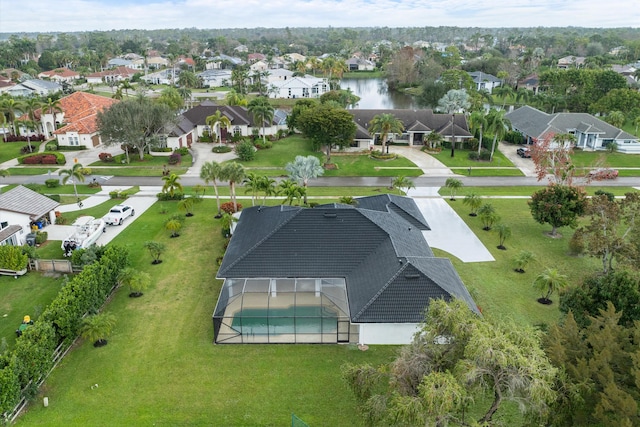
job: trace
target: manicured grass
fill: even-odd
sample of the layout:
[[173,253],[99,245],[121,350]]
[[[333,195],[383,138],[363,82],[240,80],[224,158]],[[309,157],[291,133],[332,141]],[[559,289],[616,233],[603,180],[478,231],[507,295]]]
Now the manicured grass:
[[[36,248],[36,252],[41,259],[64,259],[63,251],[61,247],[61,240],[47,240],[45,243]],[[47,231],[46,228],[42,231]]]
[[497,168],[483,167],[481,166],[477,168],[471,167],[471,174],[468,167],[451,167],[450,169],[455,173],[460,175],[471,176],[524,176],[521,170],[517,168]]
[[[65,185],[61,185],[57,187],[50,188],[43,185],[39,187],[38,192],[45,194],[75,195],[74,188],[72,184],[67,184]],[[85,184],[78,184],[76,186],[78,194],[82,194],[89,195],[98,193],[102,189],[99,187],[90,187]]]
[[[66,220],[66,225],[71,225],[78,217],[87,215],[92,216],[96,218],[100,218],[104,216],[108,211],[111,207],[121,203],[126,203],[126,200],[118,199],[112,199],[105,196],[105,201],[99,205],[93,207],[80,209],[80,210],[68,212],[63,213],[63,216]],[[75,202],[74,198],[71,202]]]
[[325,170],[324,176],[379,176],[394,177],[401,176],[413,177],[422,175],[422,170],[409,160],[405,158],[401,157],[391,160],[379,160],[370,158],[368,154],[361,154],[357,155],[332,155],[331,162],[337,165],[337,169],[331,170]]
[[[535,192],[543,188],[542,186],[515,186],[493,187],[477,187],[464,187],[458,191],[458,198],[463,199],[465,195],[473,192],[481,196],[530,196]],[[633,187],[602,187],[590,186],[584,188],[588,195],[594,195],[596,190],[601,190],[612,193],[616,196],[623,196],[626,192],[635,191]],[[440,195],[448,197],[450,193],[449,189],[443,186],[439,191]]]
[[[17,423],[24,425],[153,425],[214,425],[235,426],[260,425],[289,425],[292,412],[313,426],[362,425],[353,396],[340,378],[340,366],[346,362],[379,364],[393,359],[398,348],[391,346],[372,346],[365,353],[346,345],[214,345],[211,316],[220,290],[220,281],[214,279],[217,266],[212,261],[224,251],[219,222],[212,220],[209,214],[215,210],[215,200],[208,199],[195,208],[195,216],[186,220],[178,238],[172,239],[162,225],[171,214],[177,212],[175,202],[160,202],[142,215],[116,238],[116,242],[128,247],[133,267],[151,274],[152,285],[141,298],[129,299],[127,290],[118,290],[106,309],[118,318],[116,329],[107,346],[97,349],[85,341],[72,351],[46,381],[36,402],[48,395],[50,404],[48,409],[34,403]],[[150,256],[142,246],[145,240],[156,240],[168,245],[161,264],[152,267]],[[162,206],[167,207],[168,213],[159,215]]]
[[[559,296],[554,294],[551,298],[554,302],[551,306],[540,305],[536,300],[541,296],[532,286],[533,279],[548,267],[555,268],[568,276],[571,286],[577,286],[585,276],[597,272],[599,267],[597,260],[589,257],[573,257],[568,255],[568,243],[574,231],[569,228],[559,228],[562,238],[553,239],[544,234],[552,229],[549,225],[540,225],[533,220],[526,199],[493,199],[489,201],[495,208],[503,223],[511,227],[512,235],[505,243],[507,251],[497,250],[498,238],[496,231],[483,231],[480,218],[468,216],[469,209],[459,199],[455,202],[448,202],[487,247],[496,260],[495,262],[463,263],[441,251],[434,251],[449,256],[461,277],[485,315],[514,318],[517,322],[536,325],[541,324],[550,325],[557,321],[560,315],[558,308]],[[531,251],[537,260],[529,265],[524,274],[515,273],[512,260],[522,250]]]
[[47,277],[37,272],[28,272],[16,279],[12,276],[0,276],[0,340],[5,339],[9,348],[13,347],[16,337],[15,331],[20,325],[25,315],[29,315],[34,321],[44,309],[56,296],[63,282],[62,278]]
[[[150,166],[148,167],[144,166],[124,166],[120,167],[92,167],[93,174],[97,175],[126,176],[162,176],[163,167]],[[173,166],[168,169],[173,173],[180,175],[186,172],[189,166]]]
[[439,153],[428,153],[447,166],[452,167],[501,167],[515,167],[511,161],[507,158],[496,147],[492,162],[471,160],[467,157],[472,150],[464,150],[456,149],[454,153],[454,157],[451,157],[451,149],[444,149]]
[[312,152],[311,147],[311,142],[299,135],[293,135],[273,143],[273,147],[269,149],[259,150],[256,153],[255,159],[251,161],[244,161],[234,160],[241,164],[247,168],[283,168],[286,163],[294,160],[297,155],[303,156],[314,155],[322,161],[322,153]]
[[[0,163],[2,163],[15,158],[21,156],[21,149],[27,146],[27,142],[2,142],[0,137]],[[32,143],[32,147],[37,147],[39,143],[37,142]]]
[[98,161],[89,165],[93,174],[98,175],[129,176],[161,176],[165,165],[172,173],[181,174],[185,173],[192,163],[192,158],[190,154],[182,156],[180,165],[168,165],[168,157],[164,156],[155,156],[145,155],[144,160],[140,161],[137,153],[130,153],[129,158],[131,163],[122,163],[126,159],[124,154],[114,156],[115,162],[109,163]]
[[42,175],[46,174],[50,172],[52,173],[51,178],[60,177],[52,172],[56,171],[59,168],[55,165],[51,165],[54,166],[49,168],[34,166],[26,166],[18,168],[16,167],[9,168],[7,169],[10,175],[20,176],[35,175]]
[[617,153],[608,153],[600,151],[593,152],[589,151],[575,150],[572,156],[572,159],[576,167],[584,167],[593,168],[602,166],[615,168],[618,167],[623,167],[640,168],[640,155]]

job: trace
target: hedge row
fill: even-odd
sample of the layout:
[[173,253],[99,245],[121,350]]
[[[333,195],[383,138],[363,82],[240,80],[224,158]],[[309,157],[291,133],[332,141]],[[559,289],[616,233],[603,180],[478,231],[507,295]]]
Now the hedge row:
[[66,161],[65,157],[62,153],[54,152],[42,152],[44,153],[30,154],[18,157],[17,159],[20,164],[54,164],[63,165]]
[[82,271],[63,286],[57,296],[32,326],[26,329],[21,337],[17,339],[15,347],[12,352],[6,352],[0,355],[0,420],[4,419],[2,415],[10,412],[21,399],[21,389],[27,397],[35,396],[38,380],[48,373],[53,364],[53,353],[58,344],[65,342],[69,344],[78,336],[81,320],[86,313],[98,310],[105,302],[116,283],[118,272],[128,265],[128,253],[125,247],[107,246],[98,261],[85,267]]

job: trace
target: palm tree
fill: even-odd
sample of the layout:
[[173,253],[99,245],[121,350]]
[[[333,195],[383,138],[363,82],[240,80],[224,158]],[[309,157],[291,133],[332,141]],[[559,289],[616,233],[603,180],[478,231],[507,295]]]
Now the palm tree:
[[492,109],[489,113],[487,117],[488,125],[487,131],[493,134],[493,139],[490,157],[490,161],[492,161],[495,149],[496,142],[499,137],[501,141],[505,136],[507,132],[511,130],[511,122],[504,117],[506,111],[502,110],[498,111],[499,110]]
[[471,192],[465,196],[464,201],[463,199],[463,204],[467,205],[470,207],[471,211],[468,215],[473,217],[477,216],[477,211],[480,207],[482,204],[482,200],[479,195],[473,192]]
[[221,221],[221,225],[224,237],[228,237],[231,235],[231,231],[233,224],[233,223],[237,221],[237,218],[233,215],[229,213],[225,213],[222,217]]
[[499,239],[499,245],[496,247],[501,250],[506,250],[506,246],[505,248],[504,243],[511,235],[511,229],[508,225],[502,223],[498,224],[497,224],[495,228],[498,233]]
[[299,185],[294,181],[290,179],[285,179],[280,182],[278,187],[281,195],[285,196],[285,200],[281,204],[289,203],[289,205],[292,205],[293,201],[302,199],[305,195],[306,191],[305,188]]
[[146,241],[143,246],[148,250],[153,258],[152,264],[156,265],[161,263],[162,261],[160,258],[162,254],[166,249],[166,246],[162,243],[155,241]]
[[245,177],[245,171],[242,165],[236,162],[232,162],[223,166],[219,177],[221,180],[225,180],[229,182],[230,195],[234,206],[234,211],[237,212],[238,210],[235,188],[235,184],[242,182]]
[[222,114],[220,110],[217,110],[215,114],[209,116],[205,119],[205,123],[210,127],[211,131],[211,136],[216,135],[219,140],[222,141],[221,134],[222,128],[227,129],[231,126],[231,122],[229,118]]
[[203,198],[197,197],[187,197],[179,201],[177,205],[178,209],[184,212],[186,217],[193,217],[193,208],[195,204],[201,202]]
[[461,110],[465,110],[469,108],[470,104],[468,95],[465,89],[450,89],[438,102],[438,109],[445,112],[449,114],[453,114]]
[[489,203],[484,203],[478,210],[478,214],[480,217],[483,224],[483,230],[487,231],[491,230],[492,226],[499,220],[499,217],[495,211],[495,208]]
[[80,200],[78,196],[76,182],[84,182],[85,178],[82,172],[83,166],[79,163],[75,163],[72,168],[60,170],[57,175],[62,175],[64,176],[62,180],[64,186],[71,178],[74,188],[74,192],[78,203],[80,203]]
[[24,109],[30,120],[34,122],[36,121],[35,112],[43,106],[39,99],[31,97],[25,100],[20,103],[20,108]]
[[115,326],[116,320],[112,314],[102,313],[85,317],[82,321],[80,329],[80,333],[83,338],[93,342],[94,347],[100,347],[107,344],[106,338],[111,335]]
[[131,267],[127,267],[119,272],[117,280],[120,286],[127,286],[130,290],[129,297],[139,297],[143,295],[143,291],[147,289],[151,283],[151,279],[149,274]]
[[501,97],[503,102],[502,107],[503,111],[504,110],[506,105],[507,99],[514,97],[515,93],[514,89],[509,85],[505,85],[504,82],[501,86],[494,88],[492,92],[496,95]]
[[535,260],[534,254],[528,251],[522,250],[514,259],[515,269],[513,270],[519,273],[524,273],[526,268],[531,262]]
[[307,205],[307,197],[306,190],[309,180],[317,177],[323,175],[324,171],[317,157],[309,155],[311,156],[296,156],[294,162],[290,162],[285,165],[285,169],[288,173],[290,178],[300,184],[305,188],[304,200],[303,203]]
[[479,132],[478,155],[481,151],[483,142],[483,130],[487,128],[488,124],[486,116],[483,109],[479,111],[475,111],[470,115],[469,120],[469,125],[473,133]]
[[615,111],[611,111],[606,117],[606,121],[613,126],[620,128],[624,125],[626,119],[625,115],[622,111],[616,110]]
[[440,145],[442,143],[443,139],[442,135],[435,131],[433,131],[426,135],[426,136],[423,141],[428,147],[429,149],[433,149]]
[[182,223],[181,219],[174,217],[170,217],[165,223],[165,227],[168,231],[172,232],[171,233],[170,237],[172,238],[179,237],[178,231],[182,228]]
[[368,128],[369,132],[374,134],[379,133],[382,146],[382,153],[384,153],[387,140],[389,134],[401,134],[404,130],[404,125],[401,120],[397,119],[394,115],[385,113],[374,116],[371,120]]
[[271,124],[274,116],[274,109],[266,97],[258,97],[251,101],[248,105],[248,110],[252,115],[255,122],[261,123],[263,140],[263,143],[266,143],[265,126],[265,121]]
[[245,194],[251,193],[252,197],[252,206],[255,206],[255,200],[257,192],[259,192],[261,188],[261,177],[253,172],[249,172],[243,182],[245,189]]
[[262,176],[260,180],[260,189],[263,193],[263,199],[262,204],[264,205],[268,196],[273,196],[278,194],[278,191],[276,187],[276,181],[268,176]]
[[560,291],[568,285],[568,280],[566,275],[560,274],[558,270],[554,268],[547,268],[544,272],[540,274],[534,279],[533,286],[542,293],[543,296],[538,300],[539,303],[547,305],[553,303],[549,298],[552,293]]
[[216,218],[221,218],[221,212],[220,199],[217,184],[217,179],[220,179],[221,177],[222,166],[218,163],[214,161],[208,161],[210,162],[205,162],[201,168],[200,174],[200,178],[204,180],[208,186],[209,181],[213,183],[216,198],[217,206],[217,211]]
[[55,131],[57,127],[56,122],[56,113],[63,113],[60,101],[58,100],[54,100],[51,98],[47,98],[47,101],[43,104],[42,110],[48,114],[52,114],[53,118],[53,130]]
[[[414,182],[410,179],[404,176],[399,176],[392,180],[392,187],[398,189],[400,195],[404,192],[405,195],[411,188],[415,188]],[[403,189],[407,189],[405,190],[403,192]]]
[[12,98],[6,98],[1,100],[0,109],[4,115],[6,115],[8,122],[11,126],[12,135],[16,135],[15,121],[16,117],[16,112],[19,111],[19,102]]
[[640,115],[639,115],[634,118],[632,123],[635,127],[635,133],[637,136],[638,132],[638,128],[640,127]]
[[31,120],[23,120],[21,123],[22,127],[24,127],[26,131],[27,143],[29,148],[29,152],[33,152],[33,148],[30,141],[31,136],[30,132],[37,129],[37,123]]
[[183,187],[179,181],[181,177],[175,174],[176,173],[171,173],[171,174],[161,177],[164,182],[162,189],[162,193],[167,193],[173,198],[178,190],[181,194],[183,191]]
[[121,81],[118,88],[124,90],[125,96],[128,97],[128,91],[129,89],[133,90],[134,88],[131,84],[129,80],[125,79],[126,80]]
[[248,102],[246,98],[235,90],[231,89],[226,95],[225,98],[226,104],[230,106],[247,106]]
[[456,194],[459,189],[463,187],[463,182],[455,178],[448,178],[445,182],[445,186],[450,189],[450,199],[451,201],[455,201]]
[[520,87],[516,92],[516,103],[518,103],[522,105],[530,103],[533,95],[532,91],[523,87]]

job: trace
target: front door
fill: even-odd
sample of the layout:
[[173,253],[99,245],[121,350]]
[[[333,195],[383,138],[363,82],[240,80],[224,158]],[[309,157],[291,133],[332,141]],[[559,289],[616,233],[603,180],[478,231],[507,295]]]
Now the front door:
[[349,338],[350,322],[347,320],[339,320],[337,324],[337,342],[340,343],[347,343],[349,342]]

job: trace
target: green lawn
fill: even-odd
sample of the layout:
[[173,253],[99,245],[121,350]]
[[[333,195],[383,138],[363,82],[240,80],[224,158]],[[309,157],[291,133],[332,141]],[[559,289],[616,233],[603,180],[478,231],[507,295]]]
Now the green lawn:
[[403,176],[412,177],[419,176],[423,174],[422,170],[409,160],[402,157],[392,160],[379,160],[370,158],[368,154],[362,155],[332,155],[331,159],[333,163],[337,165],[337,169],[331,170],[325,170],[324,176],[379,176],[392,177]]
[[572,156],[573,161],[576,167],[586,167],[590,168],[603,166],[606,167],[625,167],[640,168],[640,155],[627,154],[621,153],[608,153],[600,151],[599,152],[576,150]]
[[[273,426],[288,425],[293,412],[312,426],[363,425],[354,407],[355,400],[340,378],[340,366],[346,362],[378,364],[392,360],[397,350],[394,346],[372,346],[366,353],[346,345],[214,345],[211,316],[220,290],[220,282],[214,279],[216,266],[211,260],[223,252],[219,224],[207,214],[215,209],[215,200],[208,200],[196,207],[195,216],[187,220],[179,238],[173,240],[162,226],[168,215],[176,211],[176,203],[159,203],[146,212],[115,239],[130,249],[132,265],[151,274],[152,285],[142,298],[129,299],[125,290],[118,291],[106,309],[118,318],[115,332],[106,347],[97,349],[84,341],[67,356],[45,383],[36,401],[41,402],[44,395],[49,397],[49,408],[34,403],[17,422],[22,425],[175,425]],[[158,240],[168,245],[162,264],[152,267],[150,255],[141,247],[145,240]],[[161,206],[166,206],[169,212],[160,215]]]
[[9,348],[13,347],[16,337],[15,331],[21,323],[25,315],[29,315],[34,321],[49,303],[55,298],[63,282],[61,278],[48,277],[36,272],[30,272],[16,279],[12,276],[0,276],[0,344],[5,339]]
[[[0,146],[0,163],[3,163],[7,161],[15,158],[21,156],[21,149],[27,146],[27,142],[2,142]],[[32,147],[36,148],[38,146],[39,142],[32,143]]]
[[447,166],[452,167],[462,167],[466,168],[470,167],[474,168],[475,167],[508,167],[512,168],[516,166],[496,148],[492,162],[471,160],[467,157],[472,150],[466,150],[456,149],[454,153],[454,157],[451,157],[451,149],[444,149],[439,153],[428,153]]
[[272,148],[257,151],[255,159],[251,161],[242,161],[236,160],[245,167],[250,169],[255,168],[283,168],[286,163],[294,160],[296,156],[301,155],[301,156],[314,155],[322,161],[323,154],[311,151],[311,142],[299,135],[294,135],[274,142]]
[[[473,192],[481,196],[530,196],[535,192],[543,188],[542,186],[516,186],[488,187],[475,186],[473,187],[464,187],[458,191],[458,197],[462,199],[467,194]],[[616,196],[623,196],[626,192],[635,191],[633,187],[610,187],[604,186],[600,187],[594,186],[584,187],[588,195],[594,195],[596,190],[601,190],[612,193]],[[450,193],[450,189],[443,187],[439,190],[439,194],[448,197]]]
[[460,175],[471,176],[525,176],[520,169],[514,167],[512,168],[507,167],[501,168],[495,168],[479,166],[481,167],[471,167],[471,171],[469,171],[469,167],[451,167],[452,172]]
[[145,155],[145,159],[141,161],[135,152],[129,154],[130,163],[121,163],[126,160],[124,154],[114,156],[115,162],[109,163],[98,161],[89,165],[94,175],[132,176],[161,176],[165,165],[172,173],[181,174],[185,173],[192,163],[192,158],[190,154],[182,156],[180,165],[168,165],[168,157],[164,156],[155,156]]
[[56,165],[52,165],[52,167],[25,166],[19,168],[15,167],[9,168],[7,170],[10,175],[15,175],[19,176],[28,175],[43,175],[51,172],[51,178],[59,178],[59,176],[53,172],[59,169]]

